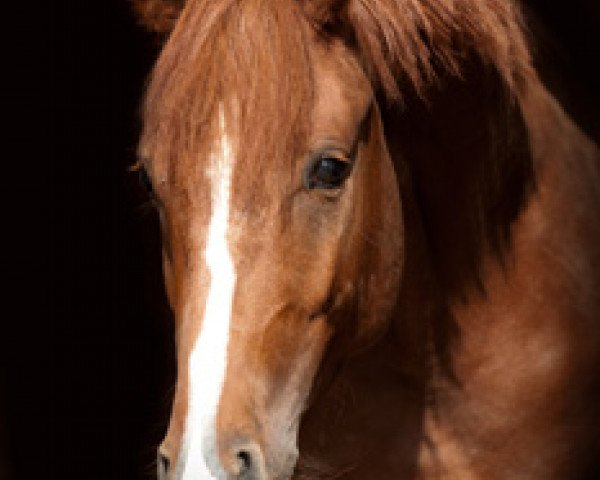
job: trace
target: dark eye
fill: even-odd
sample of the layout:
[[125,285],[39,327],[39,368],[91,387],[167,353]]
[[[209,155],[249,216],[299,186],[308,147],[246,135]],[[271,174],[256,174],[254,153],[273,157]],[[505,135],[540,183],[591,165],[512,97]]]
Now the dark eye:
[[344,182],[349,175],[352,169],[352,162],[346,159],[341,159],[332,155],[325,154],[318,157],[310,163],[306,172],[304,182],[306,188],[311,189],[319,188],[324,189],[333,189],[341,187]]
[[140,167],[138,171],[138,177],[140,185],[144,188],[148,195],[154,196],[154,192],[151,179],[150,178],[147,171],[144,167]]

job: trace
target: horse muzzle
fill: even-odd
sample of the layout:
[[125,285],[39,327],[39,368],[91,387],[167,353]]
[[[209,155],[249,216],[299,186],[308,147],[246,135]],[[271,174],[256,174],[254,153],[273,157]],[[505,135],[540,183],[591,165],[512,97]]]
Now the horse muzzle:
[[158,480],[286,480],[291,478],[297,461],[298,455],[297,451],[287,453],[281,452],[274,456],[274,461],[269,463],[276,471],[269,473],[267,462],[263,450],[257,443],[238,438],[233,440],[225,451],[220,461],[206,461],[207,464],[219,464],[219,473],[212,473],[204,478],[185,478],[172,469],[172,463],[166,454],[159,450],[157,458]]

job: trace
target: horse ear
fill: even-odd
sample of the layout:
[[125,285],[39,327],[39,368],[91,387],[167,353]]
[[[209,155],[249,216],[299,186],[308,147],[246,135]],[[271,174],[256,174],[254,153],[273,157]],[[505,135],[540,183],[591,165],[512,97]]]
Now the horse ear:
[[346,6],[349,2],[349,0],[299,0],[307,16],[320,25],[328,25],[333,24],[339,21]]
[[165,34],[170,32],[173,28],[178,17],[185,3],[185,0],[130,0],[135,13],[139,21],[144,27],[153,32]]

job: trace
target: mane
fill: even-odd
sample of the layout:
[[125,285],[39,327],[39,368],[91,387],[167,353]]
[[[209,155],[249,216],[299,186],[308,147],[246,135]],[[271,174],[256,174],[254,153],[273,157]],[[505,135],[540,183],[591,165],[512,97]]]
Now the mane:
[[[312,98],[312,84],[310,63],[300,22],[302,15],[326,35],[342,35],[355,46],[374,85],[393,101],[401,98],[408,91],[416,91],[422,98],[444,75],[461,76],[464,63],[473,56],[499,73],[508,89],[518,93],[534,73],[519,8],[510,0],[261,0],[133,0],[134,6],[146,24],[159,31],[174,28],[154,69],[145,104],[145,118],[156,123],[147,125],[148,136],[157,135],[156,144],[172,145],[175,139],[166,136],[202,133],[219,97],[225,92],[236,92],[243,117],[242,125],[252,125],[252,133],[242,134],[245,150],[259,145],[265,155],[265,148],[275,148],[274,154],[280,153],[274,144],[271,133],[277,130],[281,146],[288,144],[293,135],[289,128],[304,123]],[[178,129],[167,127],[174,121],[178,121]],[[262,133],[255,130],[263,125]]]
[[[304,138],[314,97],[311,60],[306,36],[306,20],[321,33],[324,41],[341,38],[356,52],[380,99],[387,99],[387,107],[394,108],[400,98],[408,108],[387,118],[386,127],[388,142],[401,135],[425,223],[441,264],[451,262],[453,266],[439,266],[450,276],[478,280],[479,259],[488,246],[499,254],[510,238],[510,228],[533,187],[534,172],[529,147],[529,138],[519,104],[535,74],[520,10],[512,0],[190,0],[186,1],[153,72],[144,104],[144,130],[141,145],[158,157],[196,160],[214,129],[215,112],[224,95],[232,93],[241,131],[236,131],[234,148],[244,148],[239,158],[251,169],[264,169],[261,157],[281,158],[283,162],[300,156],[298,139]],[[146,15],[156,26],[168,22],[180,0],[166,0],[166,19],[157,14],[157,0],[136,0],[146,8]],[[461,125],[455,125],[452,112],[461,112]],[[459,228],[448,222],[456,217],[463,223]],[[450,277],[446,284],[465,283]],[[445,148],[430,146],[433,138]],[[266,174],[249,176],[255,179],[265,178]]]
[[529,76],[534,74],[520,10],[512,0],[357,0],[351,2],[347,15],[355,34],[357,43],[367,66],[390,98],[400,98],[403,88],[402,80],[421,95],[444,74],[460,76],[465,62],[473,56],[478,57],[484,65],[495,68],[499,73],[510,90],[521,88]]
[[[298,3],[311,19],[327,29],[341,21],[348,24],[366,62],[385,90],[393,98],[399,98],[401,90],[398,85],[398,78],[407,78],[412,86],[418,91],[435,79],[441,69],[459,75],[464,58],[473,52],[500,71],[508,85],[514,86],[524,77],[532,73],[530,53],[525,36],[521,12],[515,0],[281,0],[273,3]],[[141,22],[152,30],[164,33],[172,30],[185,5],[207,13],[226,12],[232,4],[242,6],[245,0],[223,0],[211,2],[192,0],[130,0]],[[215,19],[209,15],[194,26],[202,28]]]
[[[467,287],[474,285],[484,292],[481,276],[481,259],[485,253],[491,253],[504,263],[504,252],[510,244],[512,226],[535,187],[535,170],[530,148],[529,132],[520,105],[537,76],[533,66],[522,14],[516,2],[511,0],[356,0],[350,2],[347,12],[339,11],[337,16],[351,25],[357,48],[374,83],[391,103],[384,111],[388,148],[395,144],[407,164],[415,197],[441,285],[446,293],[462,298]],[[329,8],[316,8],[317,16],[326,31],[335,21],[339,0],[321,0],[312,7],[327,3]],[[394,105],[400,98],[404,108],[399,109]]]

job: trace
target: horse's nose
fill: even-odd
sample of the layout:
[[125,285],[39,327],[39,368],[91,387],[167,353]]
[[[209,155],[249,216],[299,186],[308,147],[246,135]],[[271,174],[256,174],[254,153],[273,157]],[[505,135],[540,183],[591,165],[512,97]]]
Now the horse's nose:
[[265,461],[261,448],[257,443],[250,441],[237,439],[232,443],[224,460],[226,473],[233,480],[267,480]]

